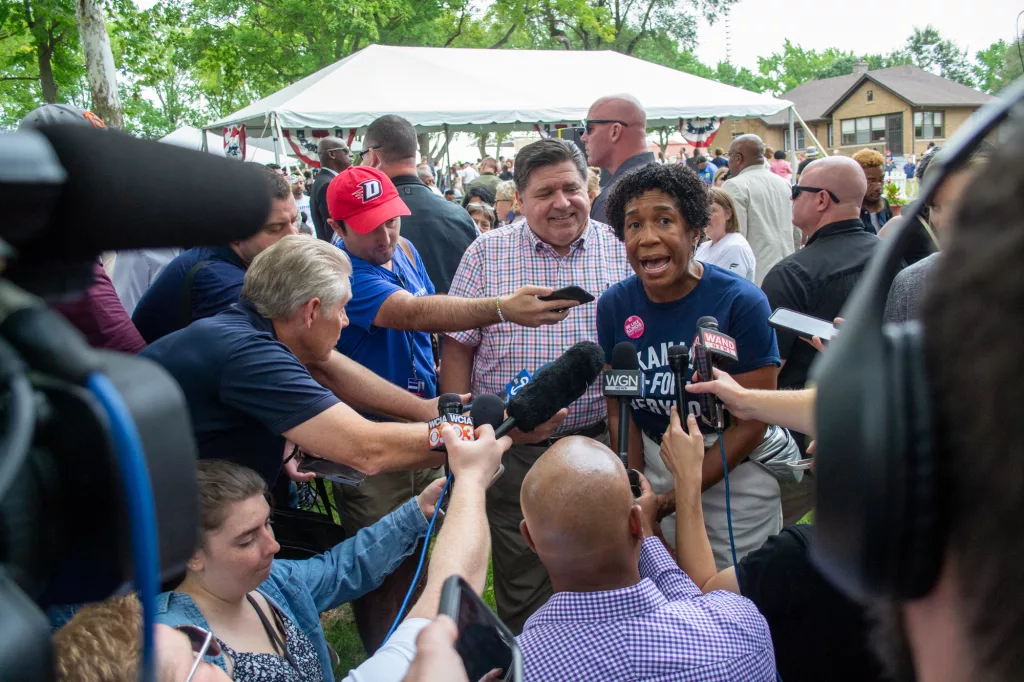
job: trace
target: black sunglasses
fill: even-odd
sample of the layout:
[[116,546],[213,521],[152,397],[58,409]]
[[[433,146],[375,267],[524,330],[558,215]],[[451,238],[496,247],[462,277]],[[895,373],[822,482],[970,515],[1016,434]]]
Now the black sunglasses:
[[233,673],[234,663],[233,658],[222,649],[211,632],[199,627],[190,625],[178,625],[174,629],[188,636],[195,658],[195,660],[184,682],[191,682],[200,664],[207,655],[213,656],[224,655],[228,672],[228,676],[233,679]]
[[830,190],[818,187],[794,185],[791,187],[792,199],[795,200],[799,197],[800,193],[804,191],[813,192],[818,193],[816,192],[826,191],[834,203],[840,203],[840,199]]
[[354,153],[360,156],[360,157],[373,150],[381,148],[383,144],[376,144],[356,152]]
[[584,123],[587,134],[592,134],[594,126],[600,124],[609,124],[616,123],[628,128],[628,123],[620,120],[604,119],[591,119],[589,120],[585,120]]

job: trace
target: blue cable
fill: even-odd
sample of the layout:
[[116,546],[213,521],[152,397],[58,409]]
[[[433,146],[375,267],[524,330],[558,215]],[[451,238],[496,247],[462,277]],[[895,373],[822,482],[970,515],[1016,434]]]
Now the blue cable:
[[143,641],[140,677],[144,682],[155,681],[155,660],[154,629],[156,610],[156,600],[159,590],[159,559],[158,530],[153,493],[140,435],[122,397],[110,379],[102,373],[94,372],[87,377],[86,386],[94,395],[108,416],[117,460],[120,469],[127,507],[132,547],[132,561],[135,587],[138,591],[143,613]]
[[733,530],[731,511],[731,502],[729,478],[729,474],[724,444],[721,432],[719,432],[718,442],[719,442],[723,467],[723,475],[725,486],[725,492],[727,520],[732,561],[734,569],[737,564],[737,560]]
[[408,603],[418,584],[427,553],[429,549],[429,544],[437,518],[441,515],[440,509],[454,476],[449,474],[436,504],[435,509],[423,540],[424,544],[416,571],[409,589],[402,603],[399,611],[381,646],[385,645],[399,625],[407,607]]

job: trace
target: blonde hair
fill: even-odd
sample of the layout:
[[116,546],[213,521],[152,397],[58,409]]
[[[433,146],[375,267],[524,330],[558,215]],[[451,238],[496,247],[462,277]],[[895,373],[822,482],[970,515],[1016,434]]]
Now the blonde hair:
[[135,594],[122,597],[113,597],[102,602],[84,605],[68,623],[53,634],[54,666],[57,682],[134,682],[138,679],[142,616],[140,604]]
[[331,309],[349,299],[351,295],[350,279],[352,268],[348,256],[340,249],[327,242],[305,235],[288,235],[256,256],[246,273],[241,297],[251,301],[261,315],[271,319],[287,319],[313,298],[319,298],[324,309]]
[[729,213],[726,223],[725,229],[726,233],[739,233],[740,229],[733,200],[730,194],[726,191],[719,188],[711,187],[709,190],[711,201],[721,207]]
[[885,159],[881,153],[872,149],[867,148],[857,151],[852,158],[864,169],[884,166]]
[[592,167],[588,167],[587,186],[587,190],[592,202],[601,192],[600,183],[601,172],[600,168]]
[[723,166],[716,171],[713,177],[713,183],[718,181],[719,178],[729,173],[729,166]]

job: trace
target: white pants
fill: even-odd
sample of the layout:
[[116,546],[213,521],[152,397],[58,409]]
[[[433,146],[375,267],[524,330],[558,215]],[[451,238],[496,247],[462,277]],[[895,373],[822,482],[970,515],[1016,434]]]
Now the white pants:
[[[779,533],[782,528],[782,514],[779,485],[775,477],[758,463],[746,460],[729,472],[731,514],[737,561],[762,545],[769,536]],[[702,493],[702,503],[705,525],[718,571],[723,570],[732,565],[726,509],[725,485],[723,479]],[[655,492],[661,494],[674,488],[673,479],[660,457],[660,446],[644,434],[643,439],[646,476]],[[661,526],[665,539],[675,548],[675,513],[662,519]],[[705,436],[705,448],[714,444],[717,436]],[[707,456],[720,456],[717,446]]]

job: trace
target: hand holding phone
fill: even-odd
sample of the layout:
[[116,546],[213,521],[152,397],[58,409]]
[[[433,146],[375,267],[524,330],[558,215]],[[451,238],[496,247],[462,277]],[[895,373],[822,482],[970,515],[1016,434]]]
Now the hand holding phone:
[[456,624],[459,633],[454,647],[462,660],[469,679],[475,681],[483,679],[513,682],[522,682],[523,668],[521,652],[513,634],[464,579],[457,575],[453,575],[445,581],[442,589],[439,613],[450,617]]
[[771,327],[794,333],[809,340],[816,336],[826,343],[838,333],[838,329],[831,323],[827,321],[784,308],[777,308],[769,318],[768,323]]
[[[541,296],[537,298],[542,301],[570,300],[575,301],[582,305],[594,301],[595,297],[580,287],[576,286],[570,286],[564,288],[558,289],[547,296]],[[560,312],[566,310],[565,308],[559,308],[553,312]]]

